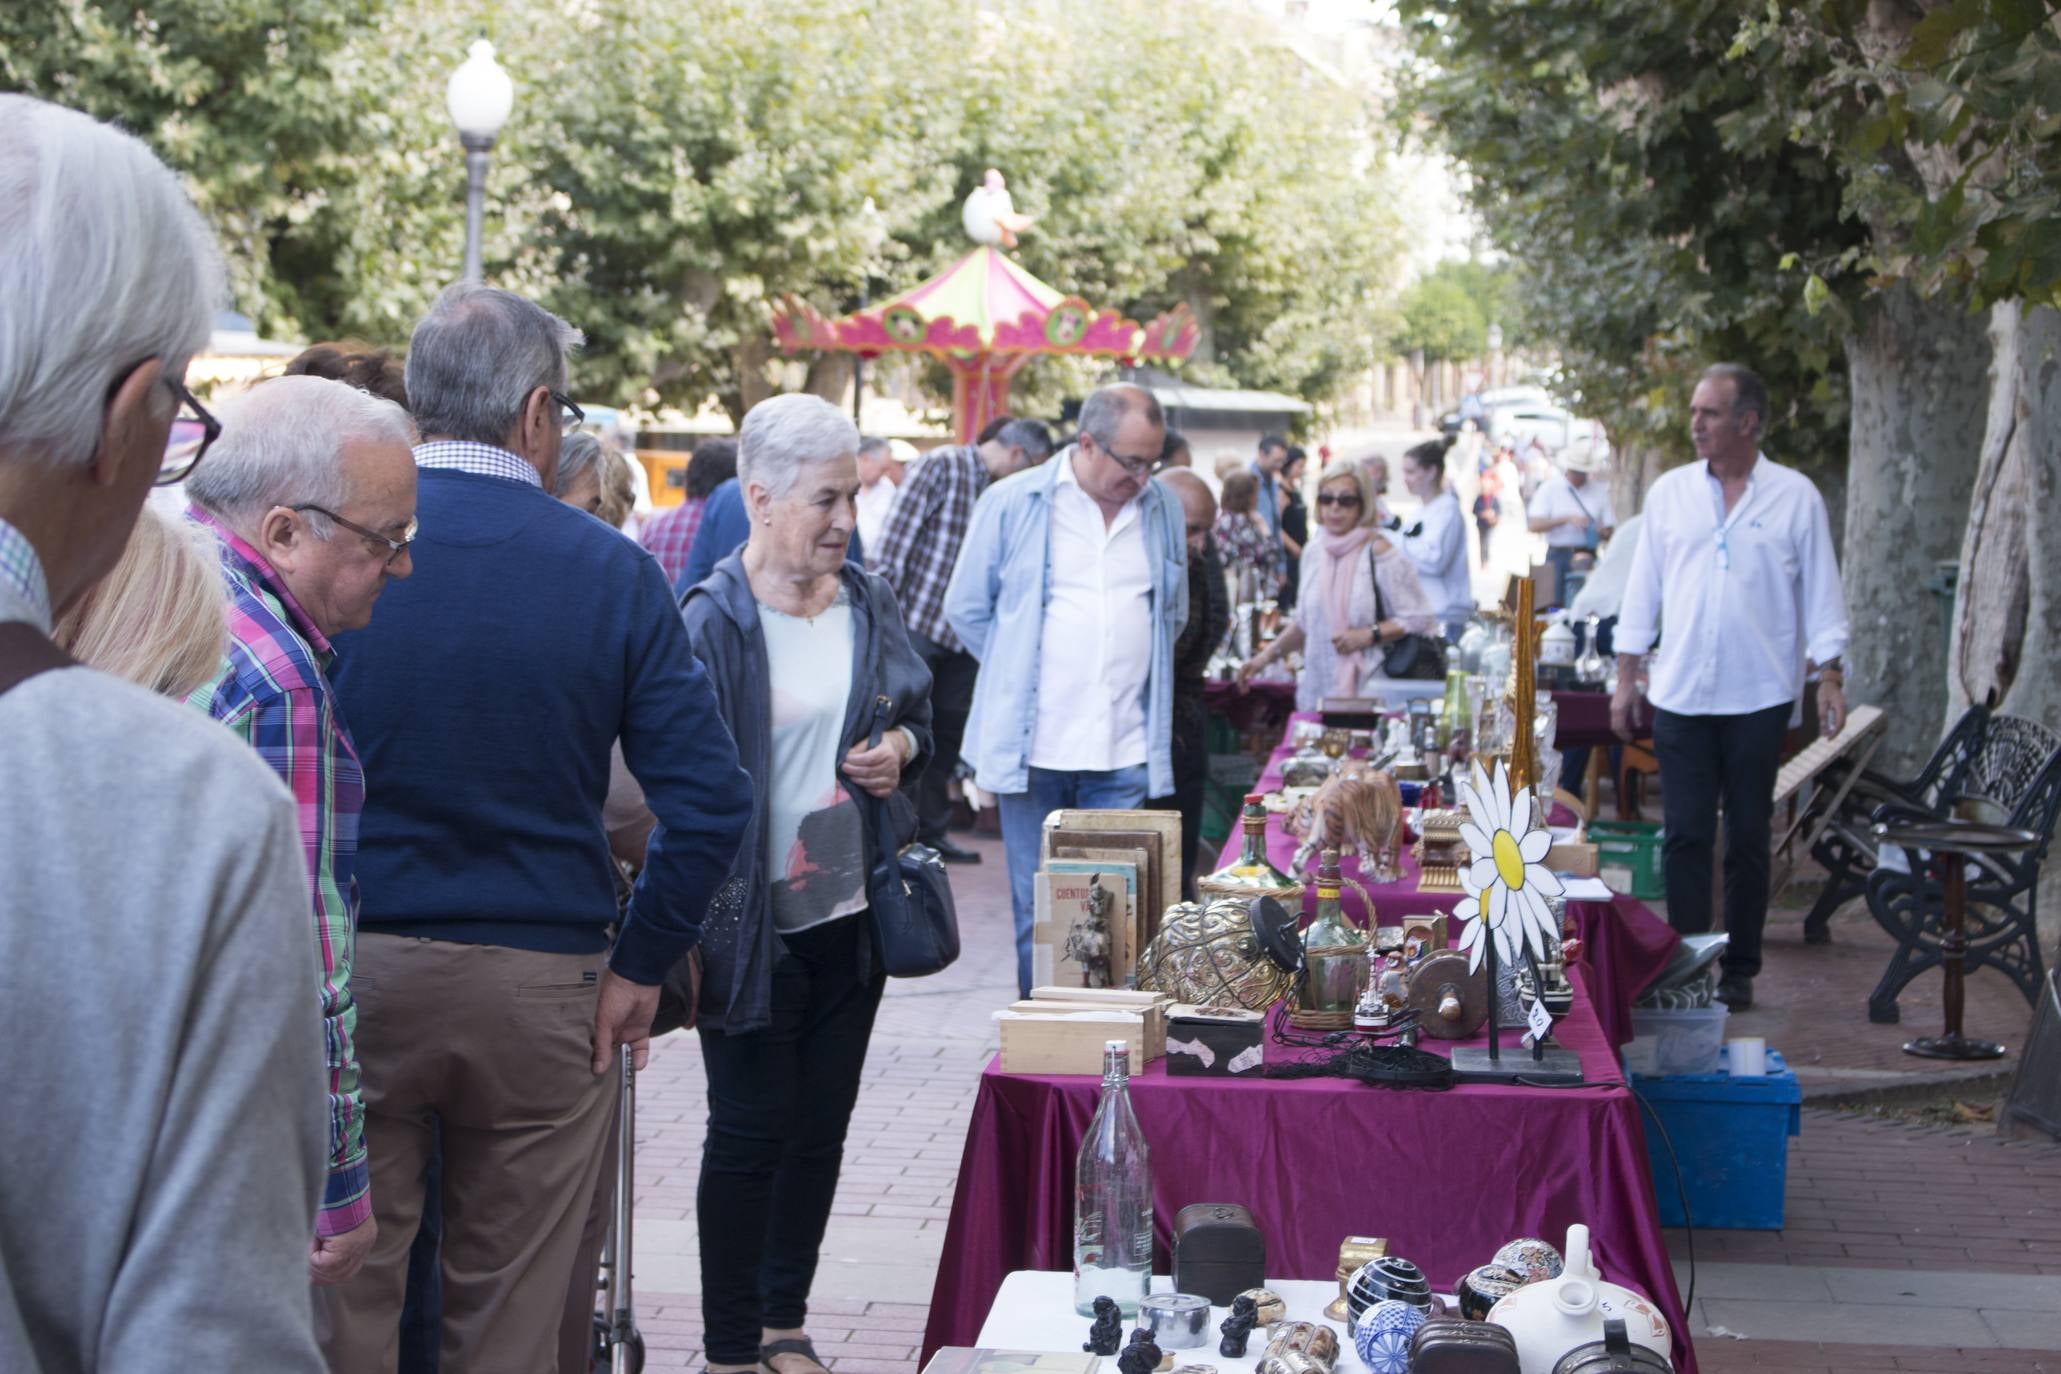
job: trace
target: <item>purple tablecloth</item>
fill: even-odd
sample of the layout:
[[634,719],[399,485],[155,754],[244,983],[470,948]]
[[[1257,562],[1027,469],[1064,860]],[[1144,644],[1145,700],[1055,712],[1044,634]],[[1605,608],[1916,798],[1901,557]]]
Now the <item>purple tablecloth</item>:
[[[1166,1076],[1159,1060],[1132,1081],[1131,1100],[1152,1152],[1156,1237],[1164,1273],[1171,1225],[1180,1207],[1197,1202],[1237,1202],[1251,1208],[1267,1239],[1270,1276],[1321,1280],[1334,1276],[1340,1240],[1353,1234],[1387,1237],[1393,1253],[1413,1259],[1442,1292],[1512,1237],[1541,1236],[1560,1242],[1571,1223],[1587,1223],[1601,1273],[1651,1296],[1674,1326],[1676,1370],[1694,1374],[1695,1362],[1656,1209],[1638,1112],[1578,978],[1575,1008],[1555,1032],[1561,1043],[1580,1053],[1588,1084],[1571,1090],[1471,1084],[1440,1093],[1385,1090],[1338,1079],[1256,1080]],[[1101,1086],[1096,1076],[1011,1076],[992,1062],[981,1076],[926,1327],[923,1358],[944,1345],[972,1346],[1003,1278],[1014,1269],[1070,1269],[1073,1165]],[[1078,1340],[1086,1326],[1063,1309],[1052,1313],[1052,1344]],[[1269,1044],[1269,1063],[1299,1053]],[[1514,1033],[1506,1033],[1506,1054],[1521,1055]]]
[[1242,732],[1286,717],[1295,707],[1296,684],[1289,680],[1262,679],[1249,682],[1242,691],[1233,683],[1211,680],[1204,685],[1204,703],[1208,712],[1225,718],[1233,727]]
[[[1678,942],[1677,933],[1641,903],[1617,894],[1608,902],[1569,902],[1569,916],[1584,944],[1577,962],[1589,968],[1597,1018],[1611,1046],[1621,1046],[1631,1040],[1630,1007],[1640,992],[1664,969]],[[1418,867],[1408,845],[1401,854],[1401,878],[1385,884],[1363,882],[1355,855],[1342,856],[1341,872],[1364,885],[1380,924],[1397,925],[1405,916],[1451,912],[1462,894],[1455,892],[1425,892],[1418,890]],[[1287,872],[1300,841],[1286,832],[1281,815],[1269,818],[1267,837],[1269,860]],[[1273,792],[1281,786],[1281,768],[1296,751],[1286,742],[1275,752],[1253,790]],[[1341,889],[1341,904],[1350,920],[1369,925],[1366,903],[1349,884]],[[1219,856],[1219,867],[1230,864],[1239,854],[1243,833],[1233,832]],[[1315,719],[1314,713],[1297,713],[1292,720]],[[1306,898],[1305,923],[1310,915]]]
[[[1619,743],[1610,726],[1610,695],[1603,691],[1560,690],[1550,693],[1556,707],[1556,743],[1562,749],[1584,746],[1607,747]],[[1650,735],[1655,710],[1642,695],[1637,701],[1633,713],[1635,735]]]

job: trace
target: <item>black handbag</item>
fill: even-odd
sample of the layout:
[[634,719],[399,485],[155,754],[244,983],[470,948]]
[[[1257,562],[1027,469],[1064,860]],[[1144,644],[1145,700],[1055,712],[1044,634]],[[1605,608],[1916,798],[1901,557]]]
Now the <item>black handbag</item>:
[[[1446,646],[1443,640],[1422,634],[1406,634],[1398,639],[1381,646],[1384,673],[1392,680],[1443,680],[1446,674]],[[1387,619],[1384,607],[1373,550],[1369,549],[1370,576],[1374,579],[1376,633],[1381,622]]]
[[[923,977],[943,970],[958,958],[961,946],[954,901],[943,860],[934,849],[919,843],[901,843],[904,830],[895,813],[894,804],[910,805],[898,791],[883,799],[861,792],[869,804],[874,838],[874,855],[868,882],[876,956],[885,974],[895,977]],[[884,693],[877,693],[868,748],[878,746],[893,701]]]

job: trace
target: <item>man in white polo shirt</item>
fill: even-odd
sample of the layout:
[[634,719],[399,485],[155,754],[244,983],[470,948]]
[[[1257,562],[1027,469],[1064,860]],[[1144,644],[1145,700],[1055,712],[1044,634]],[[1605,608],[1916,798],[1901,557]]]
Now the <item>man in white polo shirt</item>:
[[1613,642],[1619,656],[1619,686],[1612,703],[1613,730],[1629,741],[1639,659],[1665,634],[1651,667],[1648,694],[1656,709],[1654,740],[1663,778],[1666,886],[1670,923],[1685,934],[1708,931],[1712,918],[1712,855],[1719,802],[1726,816],[1725,928],[1730,937],[1717,996],[1735,1011],[1751,1005],[1768,902],[1772,792],[1783,742],[1809,667],[1819,676],[1818,710],[1825,735],[1836,735],[1846,715],[1840,659],[1849,633],[1826,507],[1810,481],[1758,451],[1770,417],[1767,387],[1748,367],[1722,363],[1707,370],[1692,396],[1690,429],[1700,462],[1670,471],[1651,487]]
[[1083,403],[1076,442],[1046,464],[996,482],[978,501],[946,594],[945,611],[953,631],[980,664],[962,748],[982,789],[997,796],[1011,888],[1021,992],[1030,988],[1033,887],[1045,815],[1059,808],[1129,809],[1172,792],[1172,646],[1187,614],[1185,531],[1180,502],[1150,477],[1163,466],[1164,421],[1158,403],[1142,388],[1126,384],[1101,388]]
[[1601,436],[1591,431],[1576,436],[1559,457],[1560,472],[1541,483],[1526,505],[1529,530],[1546,536],[1548,561],[1556,571],[1556,592],[1561,605],[1569,602],[1568,581],[1577,552],[1595,553],[1617,525],[1607,485],[1592,479],[1606,464],[1607,447]]

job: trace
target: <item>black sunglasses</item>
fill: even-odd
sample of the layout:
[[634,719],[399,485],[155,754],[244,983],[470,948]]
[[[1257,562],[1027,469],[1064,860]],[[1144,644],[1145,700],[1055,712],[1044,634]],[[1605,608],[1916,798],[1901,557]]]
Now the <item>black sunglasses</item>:
[[549,397],[562,407],[561,420],[561,429],[570,430],[583,423],[586,417],[584,411],[569,398],[555,391],[549,391]]
[[1359,507],[1362,503],[1359,495],[1348,493],[1321,493],[1317,499],[1319,506]]

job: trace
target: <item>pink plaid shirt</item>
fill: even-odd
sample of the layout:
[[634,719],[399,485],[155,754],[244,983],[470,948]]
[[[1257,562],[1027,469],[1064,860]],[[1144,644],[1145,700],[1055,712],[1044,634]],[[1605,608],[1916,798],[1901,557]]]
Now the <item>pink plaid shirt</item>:
[[640,543],[657,558],[669,584],[676,584],[684,569],[706,504],[706,498],[687,497],[680,506],[660,514],[645,524],[639,535]]

